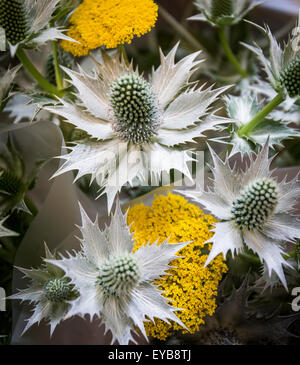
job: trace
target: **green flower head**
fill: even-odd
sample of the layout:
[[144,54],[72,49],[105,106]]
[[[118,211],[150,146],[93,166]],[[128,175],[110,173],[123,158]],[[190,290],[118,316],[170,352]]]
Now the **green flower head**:
[[48,261],[57,259],[57,256],[50,252],[46,244],[45,245],[45,262],[39,269],[30,269],[18,268],[23,274],[24,272],[26,278],[30,279],[30,283],[28,287],[9,297],[9,299],[19,299],[23,301],[28,301],[34,305],[33,315],[29,319],[23,333],[27,331],[33,324],[38,323],[43,319],[45,319],[49,322],[50,328],[51,337],[56,327],[67,315],[71,306],[71,302],[79,296],[79,294],[75,287],[65,275],[63,270]]

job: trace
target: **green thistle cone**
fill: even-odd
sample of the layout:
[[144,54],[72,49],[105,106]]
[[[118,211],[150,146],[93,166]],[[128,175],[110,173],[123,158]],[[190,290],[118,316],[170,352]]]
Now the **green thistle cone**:
[[74,294],[73,290],[73,286],[67,282],[68,281],[62,278],[53,278],[46,282],[44,286],[44,293],[46,297],[50,302],[57,303],[65,301],[71,300]]
[[[55,71],[54,58],[52,54],[50,54],[47,59],[44,69],[45,76],[46,78],[51,84],[56,85],[56,78]],[[64,66],[68,68],[71,68],[73,62],[72,61],[71,57],[66,53],[60,53],[58,59],[59,64]]]
[[45,67],[45,74],[46,78],[51,84],[55,85],[56,83],[55,69],[54,64],[54,59],[52,54],[50,54],[47,59]]
[[141,77],[133,73],[129,73],[124,75],[123,75],[114,81],[110,89],[110,99],[116,121],[113,126],[120,139],[135,144],[146,143],[150,141],[152,137],[156,134],[156,130],[158,126],[157,120],[157,110],[151,88],[148,82]]
[[231,211],[233,219],[237,225],[242,229],[252,230],[255,229],[260,228],[271,215],[276,207],[278,200],[278,185],[274,180],[266,178],[262,178],[253,181],[241,192],[237,199],[233,202]]
[[233,7],[232,0],[212,0],[211,10],[212,18],[215,19],[219,18],[223,16],[230,16],[233,12]]
[[284,87],[287,91],[290,97],[295,97],[300,96],[300,56],[297,56],[281,73],[279,83],[280,83],[280,87]]
[[103,264],[99,273],[98,280],[99,278],[99,284],[105,293],[109,295],[120,295],[128,293],[135,285],[138,281],[140,274],[139,268],[135,258],[130,254],[120,257],[113,257],[107,260],[107,262]]
[[8,193],[14,196],[19,194],[23,189],[24,185],[20,178],[19,178],[14,174],[6,170],[2,169],[0,169],[0,191],[7,193]]
[[26,38],[27,30],[27,21],[24,8],[21,2],[17,0],[0,0],[0,27],[4,28],[6,36],[7,41],[14,45],[20,42]]

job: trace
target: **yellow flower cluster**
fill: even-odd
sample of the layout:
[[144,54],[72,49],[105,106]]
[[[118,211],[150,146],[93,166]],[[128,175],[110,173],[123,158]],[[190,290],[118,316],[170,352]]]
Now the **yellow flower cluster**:
[[[177,312],[177,315],[187,327],[191,333],[195,333],[204,322],[205,315],[212,315],[216,309],[216,297],[218,286],[223,274],[228,270],[221,255],[215,258],[205,269],[204,264],[207,258],[207,253],[211,248],[211,244],[203,244],[214,234],[210,231],[216,221],[211,215],[205,215],[200,208],[190,203],[181,196],[170,193],[168,196],[157,196],[150,207],[142,204],[131,207],[128,212],[128,224],[132,224],[131,229],[136,240],[134,251],[148,242],[154,243],[159,238],[160,244],[170,236],[169,243],[193,241],[179,252],[177,256],[185,256],[172,262],[170,266],[177,267],[168,271],[172,275],[166,275],[155,282],[167,298],[172,300],[171,305],[185,310]],[[183,334],[188,332],[176,323],[168,324],[159,319],[154,323],[150,321],[145,323],[147,335],[163,340],[170,336],[173,330],[180,330]]]
[[158,6],[151,0],[84,0],[70,17],[70,26],[67,35],[81,43],[70,42],[65,40],[61,42],[61,46],[67,51],[71,53],[75,56],[80,56],[87,55],[90,50],[103,46],[110,48],[114,48],[121,44],[130,43],[134,36],[140,36],[150,31],[156,22],[158,14]]

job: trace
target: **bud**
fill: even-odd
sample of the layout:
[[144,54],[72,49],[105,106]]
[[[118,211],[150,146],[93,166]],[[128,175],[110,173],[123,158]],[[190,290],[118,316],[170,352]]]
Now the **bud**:
[[50,54],[47,59],[45,66],[45,74],[46,78],[50,83],[55,85],[56,83],[56,79],[54,63],[54,58],[52,54]]
[[211,9],[212,18],[215,19],[219,18],[223,16],[228,16],[232,15],[233,11],[233,7],[232,0],[212,0]]
[[19,194],[22,190],[24,187],[24,185],[20,178],[19,178],[14,174],[8,171],[0,168],[0,192],[4,192],[10,194],[14,196]]
[[281,87],[284,87],[287,91],[290,97],[295,97],[300,96],[300,56],[298,56],[281,72],[279,82]]
[[[54,85],[56,84],[56,76],[55,71],[54,58],[52,54],[50,54],[47,59],[46,62],[44,69],[45,76],[50,83]],[[68,68],[71,68],[73,62],[71,58],[68,53],[63,52],[59,52],[58,59],[58,63]]]
[[25,39],[27,31],[27,22],[24,7],[20,0],[0,0],[0,25],[5,31],[6,39],[13,45],[18,43]]
[[50,302],[57,303],[65,301],[71,300],[73,296],[72,285],[68,283],[66,279],[60,278],[53,278],[46,282],[44,286],[44,293],[46,297]]

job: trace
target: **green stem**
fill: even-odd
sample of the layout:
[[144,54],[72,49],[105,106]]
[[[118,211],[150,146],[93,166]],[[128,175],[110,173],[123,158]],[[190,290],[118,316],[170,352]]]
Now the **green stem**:
[[237,131],[237,134],[241,137],[247,135],[274,109],[285,100],[282,94],[280,93],[268,103],[251,121],[242,127]]
[[170,24],[178,34],[182,36],[195,50],[203,49],[201,44],[194,36],[167,11],[160,5],[159,8],[159,14],[164,18],[166,22]]
[[56,82],[58,89],[59,90],[63,89],[63,83],[59,66],[58,58],[57,45],[57,41],[52,41],[52,47],[54,63],[55,72]]
[[230,62],[241,76],[244,78],[247,77],[247,72],[242,68],[232,51],[228,42],[225,32],[225,28],[226,27],[222,26],[218,28],[218,33],[222,46],[227,57]]
[[118,46],[119,51],[121,55],[122,55],[125,62],[128,67],[130,64],[130,62],[127,55],[127,52],[126,52],[124,44],[122,44]]
[[24,51],[21,47],[19,47],[16,53],[16,54],[20,61],[27,70],[31,75],[40,85],[42,87],[48,92],[59,97],[62,97],[64,93],[62,90],[59,90],[40,74],[40,73],[32,63],[29,59]]

